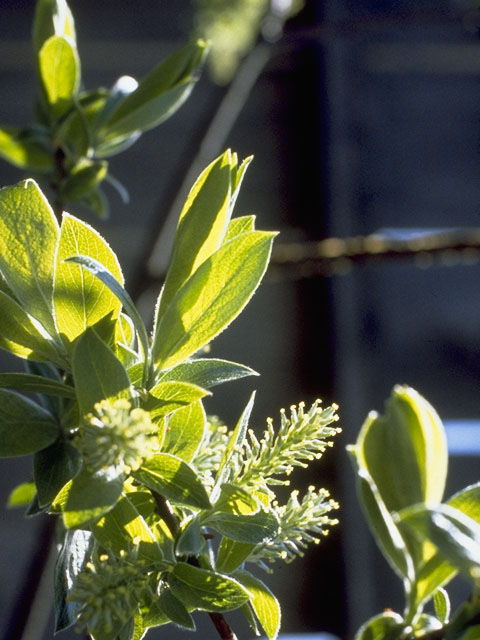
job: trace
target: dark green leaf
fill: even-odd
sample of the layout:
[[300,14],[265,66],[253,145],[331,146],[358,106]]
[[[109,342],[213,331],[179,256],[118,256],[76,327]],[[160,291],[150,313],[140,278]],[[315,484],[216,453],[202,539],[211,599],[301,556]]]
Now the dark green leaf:
[[84,569],[86,563],[90,558],[92,547],[93,537],[90,532],[83,530],[65,531],[63,544],[57,559],[54,576],[55,622],[55,632],[58,632],[74,624],[76,620],[76,605],[66,600],[69,594],[73,583],[75,579]]
[[94,330],[89,328],[77,341],[74,350],[72,366],[78,400],[82,415],[92,411],[94,404],[108,398],[129,397],[130,380],[127,373],[122,364],[113,353],[97,335]]
[[218,612],[232,610],[240,607],[249,599],[251,594],[237,581],[230,577],[211,571],[195,567],[186,563],[178,562],[169,577],[169,584],[173,593],[185,606],[207,611]]
[[166,588],[161,591],[160,596],[158,601],[158,605],[160,608],[170,620],[181,627],[193,630],[196,628],[192,617],[183,603],[177,598],[173,594],[169,588]]
[[179,537],[176,544],[175,551],[177,556],[189,556],[193,555],[198,556],[203,550],[206,543],[200,524],[198,517],[194,517],[186,526],[184,530]]
[[0,388],[12,388],[21,390],[21,391],[61,397],[75,399],[75,391],[73,387],[64,383],[37,375],[22,373],[0,373]]
[[62,440],[58,440],[47,448],[36,453],[34,457],[34,477],[37,488],[39,505],[45,506],[51,503],[61,489],[79,470],[81,463],[80,455],[75,447],[68,442]]
[[14,392],[2,390],[0,388],[0,456],[17,456],[33,453],[51,445],[58,438],[60,431],[59,426],[51,414],[41,407],[30,400]]
[[83,470],[62,490],[55,500],[54,507],[60,506],[63,513],[63,522],[67,528],[83,527],[99,519],[114,507],[122,494],[124,475],[117,470],[110,468],[94,473]]
[[203,388],[207,389],[225,382],[233,381],[247,376],[260,375],[250,368],[243,365],[219,359],[199,358],[181,363],[167,370],[162,372],[158,379],[158,382],[169,381],[181,381],[195,384]]
[[102,141],[108,142],[139,131],[145,131],[156,126],[169,117],[180,107],[189,95],[198,76],[199,69],[205,57],[207,48],[205,42],[200,41],[190,44],[177,51],[154,69],[144,78],[140,82],[136,90],[125,97],[118,105],[98,135],[100,150]]
[[207,509],[211,507],[208,495],[203,485],[193,469],[181,459],[166,453],[160,453],[143,463],[140,469],[132,474],[136,479],[152,490],[160,493],[168,499],[181,504],[201,509]]
[[203,524],[214,529],[223,535],[236,541],[254,545],[261,544],[266,542],[277,534],[279,526],[278,519],[271,513],[260,510],[259,512],[251,515],[237,515],[230,513],[216,513],[206,518]]

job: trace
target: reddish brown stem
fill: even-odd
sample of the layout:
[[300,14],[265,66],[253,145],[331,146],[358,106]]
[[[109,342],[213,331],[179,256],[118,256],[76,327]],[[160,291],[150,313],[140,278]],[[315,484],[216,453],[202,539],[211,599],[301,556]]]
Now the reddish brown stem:
[[237,637],[230,627],[225,618],[221,613],[210,612],[209,615],[219,635],[222,640],[237,640]]

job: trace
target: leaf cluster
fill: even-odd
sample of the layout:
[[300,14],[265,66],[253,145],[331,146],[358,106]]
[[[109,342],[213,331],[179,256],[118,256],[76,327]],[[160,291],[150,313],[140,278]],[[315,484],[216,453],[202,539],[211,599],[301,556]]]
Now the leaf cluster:
[[308,410],[292,407],[290,417],[283,412],[278,432],[271,421],[260,443],[249,429],[253,395],[233,431],[208,418],[202,403],[216,385],[256,373],[244,365],[202,355],[207,345],[237,317],[252,296],[265,273],[275,233],[256,230],[254,215],[231,219],[233,208],[249,160],[241,162],[228,150],[206,168],[192,188],[179,218],[170,267],[156,305],[152,330],[148,331],[124,286],[121,268],[110,246],[91,226],[65,212],[60,225],[38,185],[32,179],[0,190],[0,270],[2,275],[0,325],[0,346],[26,361],[28,373],[0,375],[0,456],[33,455],[34,478],[11,493],[10,505],[28,502],[27,515],[47,512],[59,516],[65,534],[56,572],[56,631],[75,623],[97,640],[130,640],[142,637],[149,628],[170,623],[193,629],[193,610],[217,613],[242,608],[252,624],[259,624],[270,639],[276,637],[280,622],[280,605],[264,583],[245,570],[245,565],[293,559],[337,521],[327,515],[336,506],[325,491],[310,489],[301,501],[294,490],[285,506],[279,505],[272,487],[284,483],[292,468],[317,460],[335,433],[336,407],[322,409],[318,401]]
[[103,187],[106,181],[125,199],[129,198],[127,191],[109,172],[108,158],[129,148],[142,133],[159,125],[172,115],[187,99],[197,81],[208,47],[203,39],[188,44],[164,60],[139,81],[129,76],[122,76],[109,88],[85,89],[82,84],[80,55],[78,49],[73,16],[65,0],[37,0],[33,27],[33,45],[35,56],[37,94],[34,122],[26,126],[4,126],[0,128],[0,157],[50,186],[56,197],[55,207],[60,213],[66,203],[80,204],[102,217],[108,215],[108,203]]
[[[412,388],[397,385],[386,405],[385,415],[371,413],[363,425],[356,443],[349,448],[357,475],[358,491],[368,523],[378,545],[386,558],[403,583],[406,603],[403,615],[389,611],[374,617],[363,625],[355,639],[443,638],[447,640],[463,640],[479,637],[480,535],[480,484],[469,486],[444,501],[444,494],[448,464],[448,456],[445,430],[439,417],[431,405]],[[448,595],[444,588],[459,573],[471,582],[473,597],[451,615]],[[433,614],[425,613],[425,606],[433,603]]]

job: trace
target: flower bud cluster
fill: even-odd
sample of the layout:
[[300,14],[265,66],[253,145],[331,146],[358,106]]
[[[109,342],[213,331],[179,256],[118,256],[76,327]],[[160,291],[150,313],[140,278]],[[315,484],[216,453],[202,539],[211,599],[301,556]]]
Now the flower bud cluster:
[[75,445],[83,456],[87,467],[93,472],[113,466],[119,467],[127,473],[140,467],[143,461],[151,457],[158,449],[157,429],[151,420],[148,412],[138,408],[132,408],[131,403],[125,399],[105,400],[94,405],[94,412],[87,415],[75,440]]
[[136,613],[140,602],[144,599],[146,586],[145,577],[137,565],[130,563],[125,556],[120,558],[106,553],[94,555],[86,565],[84,570],[76,577],[72,590],[67,600],[75,606],[78,631],[87,630],[92,637],[99,640],[114,638]]

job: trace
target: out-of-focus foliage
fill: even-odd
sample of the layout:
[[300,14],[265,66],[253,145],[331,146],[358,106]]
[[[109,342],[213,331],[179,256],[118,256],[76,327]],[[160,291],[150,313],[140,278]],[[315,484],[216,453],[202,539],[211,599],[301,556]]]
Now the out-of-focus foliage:
[[208,63],[213,79],[220,84],[226,84],[232,79],[242,59],[253,47],[262,33],[267,39],[274,39],[280,34],[282,26],[285,20],[296,14],[303,7],[303,0],[194,0],[196,8],[195,21],[195,29],[198,36],[204,38],[210,42],[212,47]]

